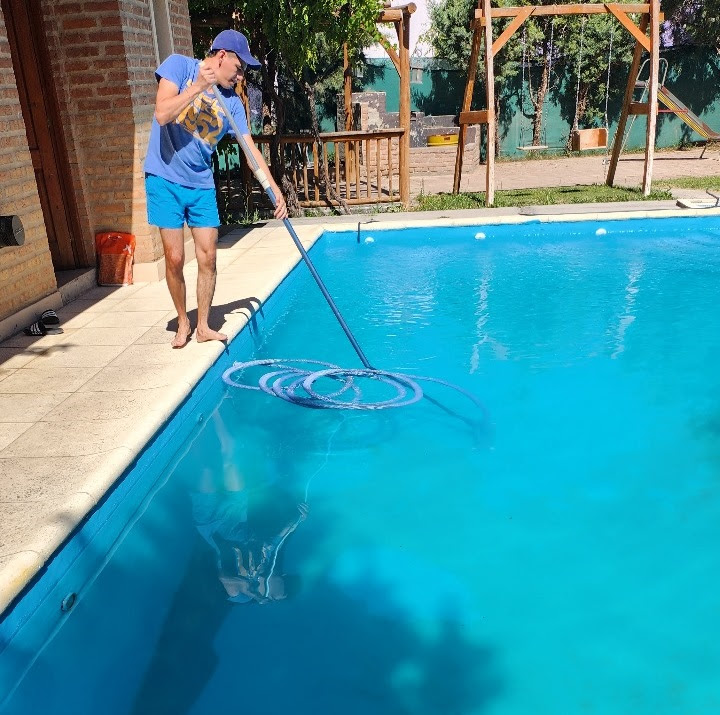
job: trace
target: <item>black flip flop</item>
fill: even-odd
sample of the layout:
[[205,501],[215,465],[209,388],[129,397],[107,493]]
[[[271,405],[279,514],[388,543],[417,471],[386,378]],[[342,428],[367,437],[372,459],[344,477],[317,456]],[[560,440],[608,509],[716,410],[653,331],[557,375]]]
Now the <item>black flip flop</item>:
[[46,310],[40,315],[39,322],[42,322],[46,327],[48,326],[59,325],[60,321],[58,316],[56,312],[51,309]]
[[60,328],[48,328],[40,319],[23,330],[25,335],[36,337],[41,337],[50,334],[60,334],[64,331]]

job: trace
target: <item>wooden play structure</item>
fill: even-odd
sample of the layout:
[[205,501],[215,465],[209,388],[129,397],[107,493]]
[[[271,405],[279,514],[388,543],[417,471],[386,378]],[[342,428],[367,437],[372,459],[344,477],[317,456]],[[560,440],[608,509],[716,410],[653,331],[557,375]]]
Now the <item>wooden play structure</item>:
[[[495,140],[497,129],[495,113],[494,57],[529,17],[571,15],[612,14],[636,40],[629,76],[607,175],[607,185],[613,185],[629,115],[647,116],[646,147],[642,190],[648,196],[651,189],[659,94],[660,24],[662,17],[659,0],[651,0],[647,3],[623,4],[618,3],[537,5],[514,7],[493,8],[490,0],[479,0],[472,26],[473,33],[468,75],[459,120],[460,128],[452,193],[458,193],[460,189],[465,132],[468,125],[483,123],[486,127],[486,206],[494,204],[495,182]],[[607,147],[607,128],[595,129],[576,129],[573,134],[573,148],[581,149]],[[471,111],[471,104],[481,45],[483,49],[486,92],[486,109]],[[649,71],[646,89],[646,101],[632,102],[643,51],[649,52]],[[492,21],[501,18],[513,18],[505,30],[493,41]],[[638,25],[631,17],[631,13],[642,16]]]
[[[720,142],[720,133],[716,132],[685,105],[683,101],[667,88],[665,84],[669,67],[668,59],[660,58],[660,65],[662,69],[662,76],[659,80],[658,93],[658,100],[666,109],[659,109],[659,113],[670,112],[677,116],[705,141],[700,158],[702,158],[709,143]],[[640,103],[642,107],[648,88],[648,79],[643,79],[644,68],[649,60],[645,60],[641,66],[635,82],[635,89],[641,89]],[[633,119],[638,116],[634,114]]]
[[[398,38],[398,50],[383,38],[381,43],[397,70],[400,84],[399,127],[366,131],[352,130],[352,71],[346,45],[344,49],[344,97],[345,131],[321,133],[318,139],[310,134],[283,135],[279,139],[280,152],[289,169],[288,180],[293,184],[299,205],[304,208],[318,208],[337,204],[338,198],[347,205],[356,206],[400,202],[408,208],[410,201],[409,171],[410,167],[410,23],[417,6],[411,2],[393,7],[387,1],[376,19],[378,24],[393,24]],[[230,169],[221,169],[217,156],[213,155],[219,197],[225,204],[235,206],[246,196],[247,204],[240,209],[252,210],[255,201],[265,202],[265,197],[243,162],[244,192],[237,192]],[[269,163],[270,159],[269,146],[272,139],[269,134],[253,135],[253,140]],[[325,182],[320,180],[320,165],[324,167]]]
[[[400,200],[407,208],[410,198],[409,170],[410,156],[410,119],[411,115],[410,98],[410,27],[411,17],[418,7],[412,2],[392,7],[388,1],[376,20],[378,24],[390,24],[394,25],[398,40],[398,51],[382,37],[380,41],[398,73],[400,85],[399,98],[399,125],[403,132],[399,144],[399,188]],[[352,74],[346,46],[344,52],[344,107],[346,132],[352,129],[352,108],[351,104],[352,86]],[[348,165],[353,166],[358,163],[352,152],[356,150],[351,148]]]

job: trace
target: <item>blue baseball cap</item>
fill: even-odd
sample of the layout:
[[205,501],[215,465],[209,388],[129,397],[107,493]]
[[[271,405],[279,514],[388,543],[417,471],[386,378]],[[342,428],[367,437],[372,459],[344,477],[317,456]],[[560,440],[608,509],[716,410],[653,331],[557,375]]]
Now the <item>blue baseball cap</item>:
[[222,50],[231,51],[237,55],[247,66],[254,68],[259,68],[262,64],[250,54],[248,42],[247,38],[241,33],[234,30],[229,29],[221,32],[217,35],[212,44],[211,50]]

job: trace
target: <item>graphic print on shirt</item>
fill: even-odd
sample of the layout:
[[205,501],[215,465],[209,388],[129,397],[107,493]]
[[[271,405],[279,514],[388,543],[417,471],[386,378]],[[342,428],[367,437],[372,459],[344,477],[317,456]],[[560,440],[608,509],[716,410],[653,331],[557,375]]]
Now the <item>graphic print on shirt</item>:
[[[217,144],[220,133],[223,127],[220,108],[215,97],[210,98],[203,92],[187,107],[182,111],[175,121],[195,137],[213,147]],[[188,79],[187,86],[192,83]]]

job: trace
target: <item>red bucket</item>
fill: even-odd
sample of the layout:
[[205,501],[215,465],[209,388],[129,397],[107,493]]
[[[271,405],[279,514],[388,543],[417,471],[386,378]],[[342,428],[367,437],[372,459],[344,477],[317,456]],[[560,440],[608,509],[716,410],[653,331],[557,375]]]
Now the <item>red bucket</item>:
[[96,234],[95,240],[97,261],[97,284],[103,286],[110,286],[129,285],[133,283],[133,276],[132,267],[135,249],[135,236],[131,234],[118,232],[105,232]]

